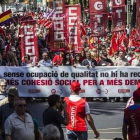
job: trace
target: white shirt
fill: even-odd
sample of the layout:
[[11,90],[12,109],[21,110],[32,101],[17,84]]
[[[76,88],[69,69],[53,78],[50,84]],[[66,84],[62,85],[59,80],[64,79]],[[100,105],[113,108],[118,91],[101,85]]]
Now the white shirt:
[[[80,100],[82,98],[78,95],[70,95],[69,100],[72,100],[70,101],[76,102]],[[88,103],[86,101],[85,106],[85,114],[90,114],[90,111]]]

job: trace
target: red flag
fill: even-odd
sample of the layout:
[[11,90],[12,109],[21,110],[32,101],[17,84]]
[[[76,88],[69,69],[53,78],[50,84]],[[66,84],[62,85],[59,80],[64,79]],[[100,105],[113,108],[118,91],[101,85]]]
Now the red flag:
[[136,46],[136,31],[137,30],[133,29],[130,36],[128,46],[126,47]]
[[82,34],[85,36],[87,35],[86,30],[84,26],[84,23],[82,21],[80,24]]
[[110,55],[111,55],[115,52],[118,52],[118,45],[117,41],[118,43],[117,34],[115,33],[113,33],[111,43],[109,54]]
[[11,44],[10,42],[7,46],[5,52],[6,50],[6,56],[8,53],[11,49]]
[[123,51],[124,52],[126,52],[124,42],[125,37],[124,33],[122,33],[120,38],[119,41],[119,49]]
[[39,25],[43,24],[45,20],[43,19],[45,18],[41,18],[38,22]]
[[0,27],[0,35],[1,33],[4,39],[6,35],[4,30]]

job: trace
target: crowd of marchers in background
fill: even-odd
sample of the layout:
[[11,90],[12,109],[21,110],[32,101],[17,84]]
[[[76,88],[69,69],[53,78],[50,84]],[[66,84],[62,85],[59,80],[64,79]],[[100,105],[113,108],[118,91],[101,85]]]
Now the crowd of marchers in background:
[[[61,48],[56,51],[51,51],[50,47],[51,47],[48,42],[46,36],[48,32],[48,29],[42,26],[36,25],[36,34],[38,42],[39,60],[39,62],[35,64],[30,60],[30,56],[29,55],[23,56],[21,56],[21,39],[19,36],[19,29],[20,25],[11,24],[9,25],[5,25],[1,27],[2,29],[5,33],[5,37],[3,37],[0,33],[0,66],[88,66],[86,67],[93,66],[91,67],[100,66],[140,66],[140,51],[138,47],[134,46],[130,46],[129,48],[125,47],[125,51],[119,47],[117,52],[113,52],[110,54],[112,34],[108,32],[106,36],[97,40],[92,41],[93,46],[91,48],[91,42],[89,45],[90,39],[90,28],[88,27],[86,31],[88,35],[84,36],[81,36],[82,47],[82,51],[67,51],[63,48]],[[130,30],[128,29],[128,27],[126,31]]]

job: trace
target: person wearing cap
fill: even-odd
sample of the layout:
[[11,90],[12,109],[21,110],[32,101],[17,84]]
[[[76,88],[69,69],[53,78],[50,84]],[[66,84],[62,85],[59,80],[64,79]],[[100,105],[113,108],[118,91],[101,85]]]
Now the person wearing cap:
[[112,60],[107,57],[108,55],[106,51],[102,51],[101,59],[98,64],[98,66],[113,66],[113,64]]
[[0,106],[0,128],[2,132],[2,140],[6,139],[5,138],[4,129],[4,123],[7,118],[14,112],[14,101],[19,98],[19,94],[17,88],[15,86],[11,86],[9,89],[8,94],[8,98],[7,96],[8,103],[6,103]]
[[[122,130],[123,139],[126,140],[140,140],[140,128],[139,130],[140,122],[140,90],[135,90],[133,93],[133,95],[134,105],[133,105],[129,107],[124,110],[124,118]],[[127,137],[128,134],[128,139]]]
[[88,139],[87,128],[86,122],[85,119],[86,119],[89,125],[92,129],[97,138],[99,137],[99,133],[96,129],[95,125],[94,124],[93,118],[91,117],[90,112],[89,106],[85,99],[81,98],[79,95],[80,90],[81,90],[79,82],[72,82],[71,85],[71,95],[69,97],[65,97],[64,100],[67,104],[67,109],[69,120],[69,122],[66,128],[67,128],[67,139],[70,140],[86,140]]
[[59,49],[60,53],[57,55],[55,55],[52,61],[53,61],[53,65],[57,66],[62,65],[64,53],[65,50],[63,49]]
[[88,69],[90,66],[93,67],[97,66],[97,63],[95,59],[91,58],[91,54],[88,50],[88,52],[86,52],[86,60],[85,58],[82,62],[82,66],[86,66]]
[[116,60],[114,64],[114,66],[129,66],[129,61],[128,63],[127,57],[126,59],[124,53],[121,49],[119,52],[119,56]]
[[140,66],[140,49],[136,49],[135,52],[135,59],[132,60],[132,64],[130,65],[135,66]]

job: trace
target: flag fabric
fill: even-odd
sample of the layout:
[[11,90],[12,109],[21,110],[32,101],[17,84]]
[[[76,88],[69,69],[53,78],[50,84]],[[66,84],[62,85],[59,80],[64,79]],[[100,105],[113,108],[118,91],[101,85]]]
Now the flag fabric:
[[4,39],[6,35],[4,30],[0,27],[0,33],[3,37]]
[[44,24],[45,20],[44,17],[40,19],[39,19],[38,23],[39,25]]
[[116,52],[118,52],[118,41],[117,34],[115,33],[113,33],[111,43],[109,54],[110,56]]
[[136,37],[137,39],[136,31],[137,30],[133,29],[130,36],[128,46],[127,47],[135,46],[136,48]]
[[0,13],[0,26],[2,26],[7,23],[13,22],[11,9],[7,11],[2,13],[1,15]]
[[85,36],[87,35],[85,27],[83,22],[81,22],[80,25],[82,34]]

